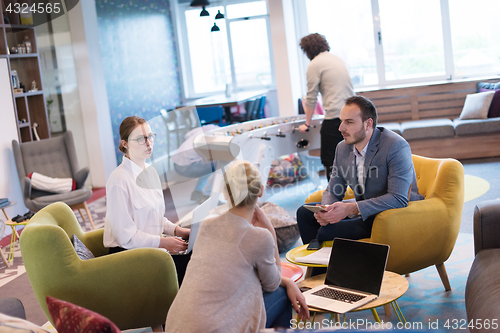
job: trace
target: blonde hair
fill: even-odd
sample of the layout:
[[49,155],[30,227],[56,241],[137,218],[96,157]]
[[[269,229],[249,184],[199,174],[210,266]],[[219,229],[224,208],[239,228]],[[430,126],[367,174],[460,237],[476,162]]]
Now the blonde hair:
[[261,176],[258,168],[249,162],[245,161],[234,161],[227,169],[224,174],[225,185],[229,198],[229,204],[234,207],[254,206],[261,191]]
[[[133,130],[138,126],[148,122],[146,122],[146,120],[140,117],[136,116],[129,116],[123,120],[119,128],[120,139],[123,140],[128,143],[128,139]],[[119,149],[122,153],[127,154],[127,148],[122,145],[121,141],[120,140]]]

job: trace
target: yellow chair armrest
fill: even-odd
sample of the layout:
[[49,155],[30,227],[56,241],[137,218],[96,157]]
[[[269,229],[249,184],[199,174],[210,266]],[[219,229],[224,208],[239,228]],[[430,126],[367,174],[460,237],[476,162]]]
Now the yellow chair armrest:
[[305,201],[306,205],[308,203],[317,202],[321,202],[322,196],[325,190],[320,190],[316,191],[307,197]]

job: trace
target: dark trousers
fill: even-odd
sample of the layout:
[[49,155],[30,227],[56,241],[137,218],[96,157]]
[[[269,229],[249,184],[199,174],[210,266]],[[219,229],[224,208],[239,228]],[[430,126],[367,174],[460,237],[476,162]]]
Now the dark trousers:
[[[297,222],[302,240],[304,244],[310,243],[312,239],[316,239],[320,242],[332,240],[337,237],[356,240],[364,238],[369,238],[371,234],[371,230],[374,218],[371,217],[363,221],[361,217],[352,219],[345,219],[333,224],[329,224],[325,226],[321,226],[316,219],[313,212],[301,206],[297,211]],[[326,268],[313,268],[312,275],[318,275],[326,272]]]
[[335,156],[335,151],[338,143],[342,141],[343,137],[339,131],[340,121],[339,117],[332,119],[324,120],[320,131],[321,139],[321,160],[323,165],[324,165],[328,181],[330,180],[330,176],[332,172],[333,168],[333,163]]
[[[184,255],[171,255],[176,267],[177,274],[178,278],[179,288],[183,280],[186,270],[188,264],[192,254],[192,251],[191,253]],[[109,254],[117,253],[123,251],[127,250],[127,249],[120,247],[111,247],[113,248],[109,248]]]

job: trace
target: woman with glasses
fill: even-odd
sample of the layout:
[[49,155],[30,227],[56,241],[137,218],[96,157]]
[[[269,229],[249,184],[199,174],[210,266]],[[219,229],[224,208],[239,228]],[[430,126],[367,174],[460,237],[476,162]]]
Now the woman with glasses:
[[[111,174],[106,185],[107,209],[105,220],[103,243],[105,247],[110,247],[110,254],[129,249],[148,247],[163,248],[173,254],[186,250],[188,245],[181,239],[188,240],[190,230],[177,226],[164,217],[165,209],[165,203],[160,179],[154,168],[149,166],[145,161],[151,156],[156,135],[152,132],[148,123],[140,117],[132,116],[124,119],[120,126],[120,132],[121,142],[118,148],[125,154],[121,163]],[[176,263],[180,283],[185,269],[180,268]],[[179,237],[162,237],[162,234],[174,236]]]

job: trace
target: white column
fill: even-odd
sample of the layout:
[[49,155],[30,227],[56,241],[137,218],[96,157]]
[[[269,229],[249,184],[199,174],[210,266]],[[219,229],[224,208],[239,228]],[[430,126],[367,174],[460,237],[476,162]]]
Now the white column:
[[68,12],[76,70],[82,113],[84,131],[88,154],[89,166],[92,177],[92,186],[97,187],[104,187],[111,172],[115,169],[117,164],[106,88],[105,78],[103,72],[95,2],[96,1],[79,1],[75,7]]
[[276,79],[277,89],[277,95],[279,111],[279,116],[289,116],[298,114],[297,98],[301,98],[300,70],[298,54],[299,40],[296,35],[295,23],[292,0],[268,0],[272,45]]
[[[2,121],[0,121],[0,179],[0,198],[9,198],[9,200],[17,202],[17,205],[5,209],[10,219],[18,214],[22,215],[28,211],[24,204],[20,185],[12,148],[12,140],[19,141],[18,137],[16,120],[10,81],[10,74],[6,58],[0,59],[0,102],[0,113],[2,116]],[[6,227],[5,234],[11,234],[11,227]],[[5,221],[5,216],[0,211],[0,219]],[[0,233],[0,239],[4,236]]]

